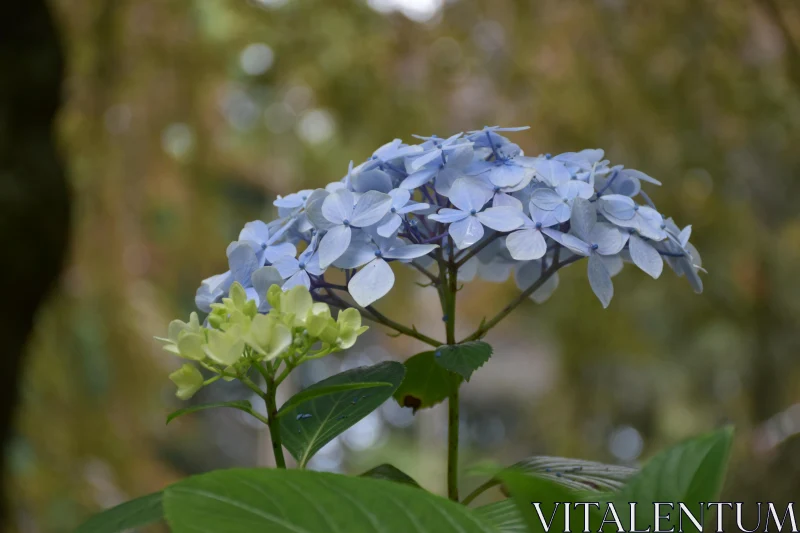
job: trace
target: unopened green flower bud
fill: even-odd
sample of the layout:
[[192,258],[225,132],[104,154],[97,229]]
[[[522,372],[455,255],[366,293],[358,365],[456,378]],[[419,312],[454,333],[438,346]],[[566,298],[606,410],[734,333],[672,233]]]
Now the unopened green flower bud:
[[177,386],[176,396],[183,400],[189,400],[199,389],[203,387],[203,376],[197,368],[190,364],[184,364],[182,367],[169,375],[170,380]]

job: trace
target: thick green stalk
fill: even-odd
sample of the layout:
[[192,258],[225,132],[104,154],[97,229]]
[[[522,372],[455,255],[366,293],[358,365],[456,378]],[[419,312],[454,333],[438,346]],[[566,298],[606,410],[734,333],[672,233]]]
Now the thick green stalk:
[[[448,497],[454,501],[459,501],[458,490],[459,414],[459,391],[457,386],[454,391],[448,398],[448,444],[447,477]],[[455,327],[457,280],[457,272],[458,268],[453,257],[453,248],[452,241],[450,241],[450,252],[447,267],[447,287],[444,292],[446,334],[447,344],[455,344]]]
[[268,425],[272,447],[274,454],[277,467],[285,469],[286,465],[282,447],[282,443],[280,431],[280,422],[277,409],[276,398],[277,386],[272,375],[267,380],[267,392],[264,398],[266,404],[267,410]]

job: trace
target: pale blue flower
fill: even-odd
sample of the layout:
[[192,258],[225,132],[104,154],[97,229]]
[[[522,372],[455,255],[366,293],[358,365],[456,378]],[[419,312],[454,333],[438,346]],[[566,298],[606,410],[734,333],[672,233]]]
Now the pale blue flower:
[[[348,290],[356,302],[362,306],[367,306],[387,294],[394,284],[394,274],[386,260],[398,260],[402,262],[407,262],[426,255],[433,251],[438,246],[433,244],[407,244],[395,237],[387,238],[369,236],[358,239],[340,260],[348,262],[343,268],[361,268],[350,280],[348,284]],[[361,235],[368,235],[365,231]]]
[[570,219],[573,204],[576,199],[588,199],[594,195],[594,190],[591,185],[580,180],[567,178],[567,180],[560,183],[553,189],[546,187],[541,187],[534,189],[531,195],[529,208],[532,216],[543,218],[554,219],[558,222],[565,222]]
[[437,214],[427,217],[436,221],[450,224],[448,232],[453,239],[457,248],[463,249],[472,245],[479,241],[484,233],[484,225],[494,230],[504,232],[511,231],[521,226],[524,221],[522,212],[512,207],[492,207],[482,210],[484,205],[488,202],[490,195],[485,189],[473,186],[468,180],[461,179],[456,181],[451,189],[449,199],[457,209],[443,208]]
[[556,225],[559,221],[552,215],[552,212],[542,211],[532,211],[532,218],[524,217],[524,222],[521,228],[509,234],[506,239],[506,245],[511,256],[515,259],[521,261],[527,261],[539,259],[544,256],[547,251],[547,245],[542,231],[544,228]]
[[325,269],[346,251],[352,237],[352,227],[361,228],[373,225],[382,219],[390,209],[392,204],[392,197],[386,194],[375,191],[369,191],[358,197],[347,189],[341,189],[327,196],[322,203],[321,212],[324,217],[331,225],[320,242],[319,249],[319,259],[320,267]]
[[274,263],[274,267],[278,270],[282,278],[286,280],[282,286],[285,291],[297,285],[303,285],[309,289],[311,286],[311,276],[317,277],[322,275],[324,271],[319,264],[319,258],[318,254],[312,245],[309,246],[298,258],[292,257],[286,257]]
[[404,215],[411,213],[420,213],[429,209],[429,204],[411,201],[411,193],[405,189],[395,189],[388,192],[392,199],[392,203],[389,212],[378,224],[377,229],[377,233],[383,237],[388,237],[395,233],[402,223]]
[[198,309],[205,312],[211,312],[211,304],[220,302],[223,297],[227,294],[230,287],[234,281],[234,277],[230,271],[224,273],[212,276],[202,281],[200,286],[196,292],[195,303]]
[[608,222],[597,222],[596,204],[580,198],[575,204],[575,216],[571,218],[571,230],[575,235],[565,234],[555,230],[547,229],[541,230],[547,235],[576,254],[590,257],[587,270],[590,284],[594,292],[604,307],[608,306],[613,296],[613,284],[611,280],[611,274],[614,269],[609,267],[604,260],[604,256],[614,257],[612,265],[620,260],[617,256],[622,250],[627,242],[629,235]]
[[663,228],[663,217],[656,210],[646,206],[639,206],[630,197],[619,194],[604,195],[597,199],[598,211],[610,222],[620,227],[635,229],[641,235],[651,240],[660,241],[666,239],[667,235]]
[[[453,183],[458,179],[466,176],[465,171],[472,162],[474,154],[471,143],[461,143],[448,145],[427,153],[414,160],[409,164],[411,172],[400,184],[401,188],[411,190],[421,187],[433,180],[436,192],[441,195],[448,196]],[[434,158],[430,157],[439,154]]]
[[253,287],[246,289],[247,298],[255,301],[259,312],[264,313],[268,312],[271,307],[266,297],[268,289],[273,285],[281,285],[284,279],[276,267],[272,266],[265,266],[256,270],[251,276],[252,286]]

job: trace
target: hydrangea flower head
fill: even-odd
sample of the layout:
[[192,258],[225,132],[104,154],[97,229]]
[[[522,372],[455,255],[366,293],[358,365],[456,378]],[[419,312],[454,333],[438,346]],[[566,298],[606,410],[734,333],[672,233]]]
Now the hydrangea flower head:
[[[287,194],[274,201],[279,216],[270,222],[250,221],[227,250],[230,270],[204,280],[195,297],[199,309],[213,314],[220,305],[232,305],[252,322],[253,304],[257,313],[271,313],[267,289],[274,284],[288,290],[301,286],[315,302],[353,302],[364,310],[388,293],[395,283],[393,263],[405,263],[428,275],[444,260],[458,265],[460,281],[478,276],[494,282],[506,280],[512,273],[521,289],[537,284],[530,294],[535,301],[544,301],[558,286],[557,270],[586,257],[589,284],[605,308],[613,298],[613,277],[629,262],[655,279],[661,275],[665,261],[678,275],[686,277],[695,291],[702,291],[700,256],[689,241],[691,226],[682,229],[659,212],[642,189],[643,184],[658,186],[662,183],[640,171],[611,165],[600,148],[553,155],[526,155],[520,146],[503,135],[528,129],[493,126],[445,137],[417,135],[418,144],[407,144],[398,138],[380,147],[362,163],[350,165],[344,177],[322,188]],[[343,273],[346,285],[333,284],[328,277],[334,270]],[[242,293],[228,297],[239,286],[250,308],[239,309]],[[312,319],[315,330],[324,331],[322,314]],[[197,354],[189,340],[184,342],[187,354]]]

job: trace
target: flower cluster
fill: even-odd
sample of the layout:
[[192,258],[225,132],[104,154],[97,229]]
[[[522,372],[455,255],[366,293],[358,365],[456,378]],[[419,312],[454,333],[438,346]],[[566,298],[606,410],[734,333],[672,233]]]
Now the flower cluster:
[[211,380],[205,380],[197,367],[189,362],[169,376],[178,388],[177,397],[187,400],[206,384],[219,378],[228,379],[242,378],[254,363],[270,362],[280,359],[290,369],[308,360],[322,357],[330,353],[351,347],[367,328],[361,325],[361,314],[351,307],[340,311],[336,319],[332,317],[330,308],[326,303],[314,302],[308,289],[302,284],[285,291],[278,285],[271,285],[263,295],[270,308],[267,314],[258,313],[258,301],[248,298],[245,290],[241,284],[234,282],[230,287],[229,296],[212,305],[205,325],[201,325],[196,313],[191,313],[189,323],[174,319],[170,324],[167,338],[156,338],[164,344],[165,350],[192,361],[215,374]]
[[271,222],[250,221],[227,250],[230,271],[204,280],[195,297],[199,309],[209,312],[238,282],[261,313],[269,311],[268,287],[279,283],[285,290],[301,285],[323,300],[331,285],[324,275],[333,268],[344,272],[347,290],[356,303],[365,308],[388,293],[395,281],[390,262],[411,263],[419,270],[448,263],[457,265],[459,278],[466,281],[476,275],[492,281],[504,281],[513,272],[520,289],[537,288],[530,295],[536,302],[546,299],[558,284],[556,269],[587,256],[589,284],[605,307],[613,297],[612,277],[629,261],[654,278],[661,275],[664,261],[680,276],[685,276],[697,293],[702,290],[700,257],[689,241],[691,226],[682,229],[659,213],[642,188],[642,182],[660,186],[659,182],[640,171],[610,165],[601,149],[592,149],[555,155],[525,156],[521,148],[500,133],[527,129],[487,127],[447,138],[419,137],[420,144],[408,145],[397,139],[379,148],[366,162],[350,167],[345,177],[321,189],[301,191],[275,200],[279,217]]

